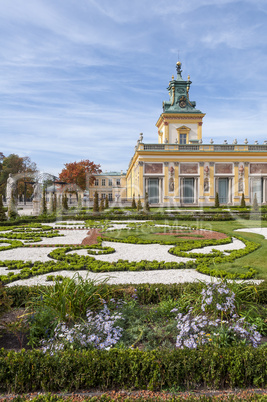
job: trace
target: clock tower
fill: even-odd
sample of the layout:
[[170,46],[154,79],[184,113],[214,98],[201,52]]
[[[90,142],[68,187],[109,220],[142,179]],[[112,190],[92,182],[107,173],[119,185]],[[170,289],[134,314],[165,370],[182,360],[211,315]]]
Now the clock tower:
[[181,61],[176,63],[177,76],[175,80],[173,75],[168,88],[170,100],[166,102],[163,102],[163,112],[156,124],[158,128],[158,143],[183,144],[192,144],[201,143],[202,139],[202,120],[205,115],[200,110],[196,109],[196,102],[189,99],[189,92],[191,83],[189,75],[187,81],[182,79]]

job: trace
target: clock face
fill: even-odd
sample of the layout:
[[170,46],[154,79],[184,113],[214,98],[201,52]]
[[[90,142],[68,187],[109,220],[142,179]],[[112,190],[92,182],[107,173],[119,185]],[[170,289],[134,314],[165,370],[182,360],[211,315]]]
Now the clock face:
[[186,106],[186,100],[185,96],[183,96],[180,98],[179,105],[181,108],[185,108]]

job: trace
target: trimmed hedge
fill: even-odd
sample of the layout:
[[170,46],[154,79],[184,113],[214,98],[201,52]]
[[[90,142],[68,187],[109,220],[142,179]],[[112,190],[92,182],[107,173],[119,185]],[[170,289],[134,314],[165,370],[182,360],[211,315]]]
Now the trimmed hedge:
[[267,348],[238,347],[214,349],[207,348],[200,350],[176,350],[171,352],[166,350],[158,350],[147,352],[143,352],[137,349],[101,351],[97,350],[83,352],[71,351],[58,353],[52,356],[39,350],[19,352],[0,350],[0,391],[20,393],[39,391],[71,391],[85,389],[99,388],[103,390],[120,388],[129,389],[129,388],[159,390],[165,387],[181,387],[187,389],[194,389],[200,387],[209,387],[214,389],[229,388],[265,387],[267,383]]

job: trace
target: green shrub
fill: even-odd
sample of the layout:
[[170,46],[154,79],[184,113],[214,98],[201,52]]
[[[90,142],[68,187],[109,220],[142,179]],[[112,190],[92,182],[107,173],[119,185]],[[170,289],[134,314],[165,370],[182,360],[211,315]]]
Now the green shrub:
[[23,350],[19,353],[0,350],[0,392],[17,393],[22,393],[40,391],[71,391],[83,389],[94,389],[99,387],[103,390],[108,389],[127,389],[131,388],[157,390],[167,387],[173,387],[189,389],[204,387],[216,389],[228,388],[265,387],[267,382],[267,348],[236,347],[213,349],[208,347],[198,350],[176,350],[171,352],[157,350],[149,352],[128,349],[124,350],[112,349],[108,351],[101,351],[97,350],[84,352],[68,351],[52,355],[46,354],[38,350],[27,352]]

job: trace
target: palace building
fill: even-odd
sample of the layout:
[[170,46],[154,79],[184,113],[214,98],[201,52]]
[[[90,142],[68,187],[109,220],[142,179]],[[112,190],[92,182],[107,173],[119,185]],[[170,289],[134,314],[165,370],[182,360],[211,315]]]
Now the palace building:
[[[236,140],[230,145],[225,140],[223,144],[217,144],[212,141],[208,144],[202,143],[202,130],[204,114],[196,108],[196,102],[190,100],[189,93],[191,84],[190,77],[185,81],[182,77],[181,63],[177,62],[176,66],[177,72],[176,78],[172,77],[168,87],[170,101],[163,102],[163,111],[156,124],[158,131],[158,143],[144,143],[142,133],[138,141],[126,174],[120,175],[121,190],[118,184],[118,177],[114,178],[117,184],[113,191],[109,190],[110,198],[119,193],[122,201],[131,202],[133,196],[138,197],[143,201],[147,192],[151,206],[214,206],[216,193],[218,193],[220,203],[227,205],[240,205],[241,198],[243,192],[247,205],[252,204],[256,193],[258,204],[267,203],[267,141],[259,145],[257,141],[251,146],[246,139],[243,144],[238,144]],[[98,186],[103,177],[103,173],[97,177]],[[93,186],[92,191],[97,189],[97,186]],[[104,179],[109,180],[107,174]]]

